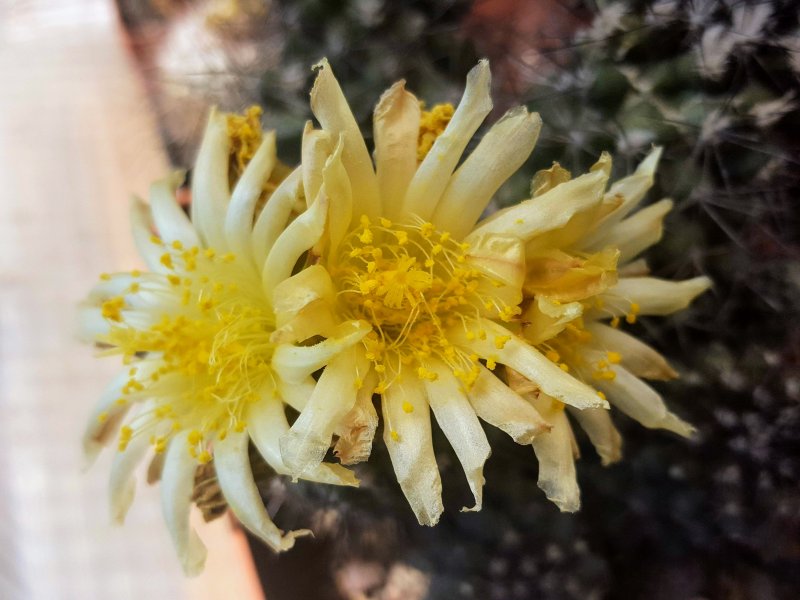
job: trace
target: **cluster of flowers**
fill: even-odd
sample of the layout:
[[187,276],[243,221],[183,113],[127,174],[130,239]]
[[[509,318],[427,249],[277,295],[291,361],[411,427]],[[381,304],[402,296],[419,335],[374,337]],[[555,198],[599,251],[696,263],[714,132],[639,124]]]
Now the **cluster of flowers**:
[[[495,192],[528,158],[540,133],[541,119],[518,106],[497,121],[463,161],[461,155],[491,109],[489,65],[483,60],[470,73],[458,108],[440,105],[427,112],[400,81],[387,90],[375,107],[372,157],[329,64],[321,62],[310,98],[319,129],[308,123],[302,141],[302,164],[292,171],[277,161],[274,132],[261,132],[257,110],[243,117],[212,112],[192,175],[190,218],[175,198],[181,172],[151,186],[149,203],[133,202],[134,238],[149,271],[104,274],[80,310],[83,334],[109,354],[121,355],[126,366],[103,394],[89,421],[83,445],[90,458],[113,439],[118,447],[111,470],[111,503],[113,518],[122,521],[134,495],[134,468],[150,454],[149,480],[159,480],[165,519],[186,573],[202,570],[207,550],[188,522],[197,468],[211,460],[225,501],[242,524],[276,550],[287,550],[304,531],[281,532],[264,509],[248,459],[250,441],[275,472],[324,484],[359,485],[348,466],[368,459],[379,421],[399,485],[420,523],[433,526],[442,514],[441,483],[432,442],[431,411],[463,467],[478,511],[482,506],[483,467],[491,451],[480,420],[497,427],[536,452],[540,488],[564,511],[579,509],[571,418],[584,429],[605,464],[620,459],[621,439],[607,411],[611,405],[648,427],[689,435],[693,428],[667,410],[660,396],[640,378],[669,379],[677,375],[658,352],[621,330],[640,315],[665,315],[683,308],[710,285],[704,276],[679,283],[651,278],[637,254],[660,239],[668,199],[635,211],[651,184],[661,150],[655,148],[631,175],[610,185],[611,158],[603,154],[588,174],[574,178],[557,164],[533,177],[530,199],[480,219]],[[332,445],[337,462],[324,461]]]

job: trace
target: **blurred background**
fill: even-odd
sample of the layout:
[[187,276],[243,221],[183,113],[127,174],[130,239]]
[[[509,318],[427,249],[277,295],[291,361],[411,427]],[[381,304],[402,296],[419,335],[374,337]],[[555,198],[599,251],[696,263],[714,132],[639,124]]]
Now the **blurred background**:
[[[1,0],[0,5],[0,245],[0,428],[5,444],[0,460],[0,598],[239,597],[347,599],[431,598],[522,599],[769,599],[796,598],[800,589],[800,161],[800,37],[797,1],[565,0],[115,0]],[[380,443],[361,490],[331,490],[263,477],[264,490],[283,527],[312,525],[316,538],[277,558],[252,541],[250,552],[238,529],[225,518],[210,523],[211,566],[200,581],[184,582],[164,532],[154,490],[143,489],[124,530],[108,528],[104,498],[108,460],[81,476],[77,447],[84,415],[116,365],[94,360],[70,338],[74,305],[100,272],[138,264],[127,234],[127,199],[172,165],[190,167],[210,104],[237,111],[255,102],[264,106],[264,127],[277,129],[281,159],[296,162],[315,61],[328,56],[368,140],[372,107],[383,90],[400,77],[427,104],[458,100],[466,72],[484,55],[492,61],[495,119],[520,102],[543,116],[543,132],[531,159],[496,198],[496,207],[525,197],[532,174],[556,161],[576,174],[586,170],[603,150],[613,153],[615,174],[628,174],[653,143],[666,148],[649,201],[674,198],[663,242],[646,255],[656,276],[672,279],[707,273],[716,285],[687,312],[666,320],[642,319],[635,332],[664,352],[683,377],[659,388],[672,408],[699,428],[692,441],[644,429],[616,414],[625,441],[623,462],[604,469],[584,438],[578,470],[584,508],[575,515],[561,514],[537,489],[534,455],[493,434],[483,512],[463,514],[454,511],[467,493],[446,444],[438,444],[448,511],[435,529],[420,529],[403,502]]]

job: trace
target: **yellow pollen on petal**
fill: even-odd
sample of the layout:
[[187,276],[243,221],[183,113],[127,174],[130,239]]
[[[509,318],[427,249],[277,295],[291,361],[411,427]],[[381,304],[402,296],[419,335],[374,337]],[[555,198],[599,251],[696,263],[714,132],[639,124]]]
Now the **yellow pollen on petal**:
[[390,432],[390,436],[393,441],[398,442],[400,441],[400,434],[395,430],[391,430]]
[[402,405],[402,410],[406,413],[411,414],[414,410],[414,406],[410,403],[408,401],[404,401]]

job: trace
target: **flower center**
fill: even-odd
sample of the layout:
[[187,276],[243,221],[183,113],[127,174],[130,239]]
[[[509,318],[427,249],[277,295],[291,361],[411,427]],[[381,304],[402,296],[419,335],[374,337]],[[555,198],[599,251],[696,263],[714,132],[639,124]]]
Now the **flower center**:
[[419,377],[435,380],[438,376],[426,366],[429,358],[438,358],[446,363],[467,388],[473,384],[479,372],[477,355],[464,352],[449,342],[446,332],[453,327],[462,327],[471,335],[486,337],[486,332],[474,330],[474,318],[491,311],[511,317],[515,310],[493,300],[486,290],[501,285],[470,265],[468,244],[455,241],[448,232],[437,231],[431,223],[420,221],[410,224],[394,224],[382,217],[377,224],[362,215],[359,227],[350,233],[341,246],[337,266],[332,270],[339,287],[340,302],[347,318],[362,319],[373,325],[373,331],[363,340],[367,356],[381,378],[375,392],[382,393],[398,377],[404,367],[414,369]]
[[169,273],[138,275],[123,294],[104,301],[102,313],[112,324],[111,331],[102,341],[112,346],[108,353],[122,354],[126,364],[135,364],[117,402],[121,404],[150,399],[150,408],[141,412],[121,431],[120,449],[124,449],[134,435],[149,433],[156,451],[163,451],[170,435],[178,431],[190,431],[191,453],[204,463],[211,459],[207,443],[214,439],[223,439],[231,428],[240,431],[244,429],[243,413],[247,404],[257,400],[264,386],[273,380],[270,362],[274,347],[269,340],[275,326],[273,314],[264,301],[259,278],[247,265],[239,265],[232,254],[218,256],[213,249],[183,248],[178,242],[166,247],[160,262],[167,267]]

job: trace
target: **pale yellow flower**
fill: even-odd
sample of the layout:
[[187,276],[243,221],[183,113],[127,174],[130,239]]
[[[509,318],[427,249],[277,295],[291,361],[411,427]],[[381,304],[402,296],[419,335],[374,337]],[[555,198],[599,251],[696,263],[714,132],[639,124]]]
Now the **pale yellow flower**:
[[[152,185],[149,205],[135,199],[132,206],[133,233],[139,250],[150,271],[104,274],[80,310],[83,337],[108,348],[103,354],[121,355],[126,367],[105,391],[91,416],[83,443],[89,459],[116,436],[118,449],[111,468],[110,499],[113,520],[122,522],[134,496],[134,470],[150,451],[155,453],[148,476],[160,480],[164,516],[186,573],[201,571],[207,551],[188,520],[197,467],[212,460],[221,491],[233,512],[246,527],[276,550],[289,549],[304,531],[284,533],[275,526],[264,507],[251,472],[248,450],[250,440],[275,472],[288,473],[277,442],[289,427],[282,403],[298,404],[305,393],[301,386],[287,385],[272,363],[277,344],[270,337],[276,328],[273,301],[273,289],[290,276],[296,261],[322,236],[326,212],[322,201],[292,221],[300,170],[279,181],[274,132],[262,134],[254,110],[244,120],[212,112],[192,176],[191,220],[176,201],[176,188],[184,177],[179,173]],[[307,480],[356,486],[353,473],[339,465],[319,464],[302,474]]]
[[[695,297],[710,287],[710,280],[703,276],[677,283],[649,277],[646,264],[635,257],[662,238],[663,219],[673,205],[666,199],[633,213],[653,183],[653,177],[661,151],[656,147],[631,175],[607,187],[612,160],[604,154],[589,173],[574,179],[557,165],[533,178],[532,199],[494,214],[477,229],[477,235],[503,231],[526,240],[526,307],[522,316],[524,336],[565,371],[602,392],[611,405],[647,427],[666,429],[687,437],[694,429],[667,409],[660,395],[641,379],[671,379],[678,375],[658,352],[620,329],[621,322],[634,323],[639,315],[667,315],[685,308]],[[562,510],[576,511],[580,504],[573,457],[577,451],[564,407],[586,432],[606,465],[621,457],[621,438],[606,410],[594,408],[575,410],[525,378],[511,373],[511,386],[530,400],[553,427],[550,433],[532,441],[540,464],[539,485]]]
[[[478,221],[495,192],[527,159],[539,134],[541,119],[521,106],[511,110],[487,131],[473,151],[458,165],[469,142],[491,109],[489,64],[484,60],[468,74],[466,89],[456,110],[421,113],[419,101],[398,82],[383,95],[374,111],[374,162],[329,64],[321,62],[310,103],[322,129],[307,125],[302,147],[302,186],[310,211],[325,205],[329,215],[326,235],[313,251],[311,266],[276,286],[277,339],[285,343],[274,352],[273,365],[287,380],[314,387],[303,410],[281,442],[283,459],[296,476],[318,467],[336,434],[336,452],[345,465],[368,457],[378,420],[372,401],[373,393],[380,394],[384,436],[399,484],[421,524],[436,524],[442,511],[440,478],[432,444],[430,414],[431,410],[462,465],[475,499],[474,511],[481,507],[484,464],[491,451],[478,417],[506,431],[519,443],[529,444],[548,427],[536,410],[493,372],[500,363],[520,372],[551,396],[580,409],[607,405],[596,390],[570,376],[517,334],[525,266],[524,238],[510,231],[482,232]],[[310,376],[324,366],[317,382]],[[312,314],[315,326],[306,327]]]

